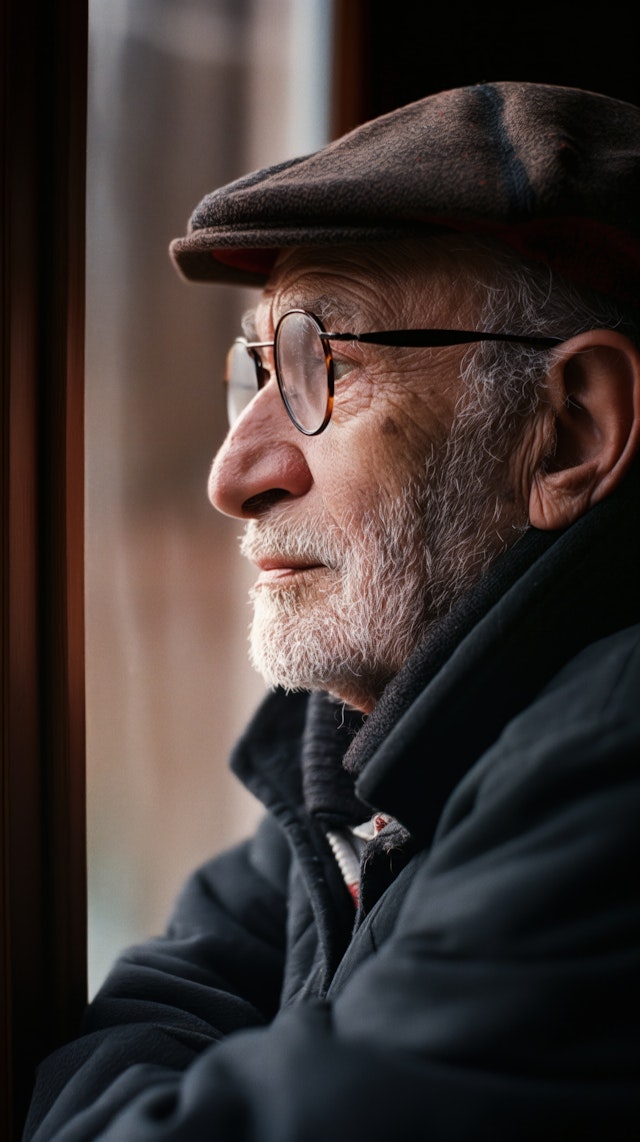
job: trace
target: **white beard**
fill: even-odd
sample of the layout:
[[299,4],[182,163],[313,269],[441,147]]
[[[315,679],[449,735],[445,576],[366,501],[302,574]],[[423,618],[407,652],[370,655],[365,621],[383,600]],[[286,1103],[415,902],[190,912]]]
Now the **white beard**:
[[296,576],[295,582],[256,587],[250,592],[255,606],[250,641],[251,661],[268,684],[293,689],[352,689],[366,677],[369,684],[397,670],[424,619],[424,563],[422,547],[408,541],[409,521],[401,518],[404,505],[382,504],[345,530],[321,524],[296,525],[294,536],[286,523],[250,523],[242,551],[258,549],[323,564],[319,570]]
[[266,517],[249,522],[240,550],[250,558],[279,555],[323,566],[317,570],[253,588],[254,614],[250,638],[250,660],[269,685],[292,690],[326,690],[360,708],[370,710],[386,684],[424,638],[433,620],[441,616],[497,555],[523,529],[502,521],[503,514],[488,467],[486,454],[460,433],[439,447],[433,446],[422,477],[393,498],[381,491],[379,503],[363,515],[353,517],[340,526],[324,520],[290,524],[274,506]]

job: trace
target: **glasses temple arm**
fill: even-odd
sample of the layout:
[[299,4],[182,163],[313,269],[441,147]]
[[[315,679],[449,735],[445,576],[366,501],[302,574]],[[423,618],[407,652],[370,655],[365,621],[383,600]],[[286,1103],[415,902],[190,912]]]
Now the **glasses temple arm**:
[[473,331],[451,330],[417,330],[390,330],[358,334],[325,332],[320,335],[328,340],[349,341],[404,347],[436,347],[485,341],[527,344],[543,348],[551,348],[562,343],[564,338],[515,335]]

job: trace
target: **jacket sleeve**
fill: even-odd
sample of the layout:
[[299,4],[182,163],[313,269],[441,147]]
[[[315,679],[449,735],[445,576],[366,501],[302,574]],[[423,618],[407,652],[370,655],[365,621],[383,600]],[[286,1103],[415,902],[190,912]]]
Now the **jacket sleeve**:
[[[266,1024],[275,1014],[281,992],[285,945],[286,897],[290,859],[290,847],[278,827],[267,816],[253,837],[204,865],[188,880],[177,902],[165,934],[123,952],[84,1016],[81,1038],[49,1059],[36,1089],[25,1132],[25,1139],[79,1067],[81,1074],[95,1051],[101,1058],[113,1052],[125,1068],[138,1051],[144,1060],[168,1064],[182,1071],[202,1051],[234,1030]],[[49,1125],[41,1136],[50,1137]],[[129,1041],[131,1054],[123,1047]]]
[[[618,663],[615,691],[594,701],[575,676],[557,686],[511,726],[453,794],[431,852],[420,854],[401,874],[409,887],[389,932],[383,897],[353,942],[369,943],[359,965],[345,960],[324,999],[296,1002],[261,1025],[257,997],[242,999],[241,1015],[220,1024],[215,1002],[183,1002],[151,1021],[144,1018],[144,972],[129,989],[134,1008],[123,1007],[122,990],[99,1001],[86,1037],[55,1055],[40,1077],[41,1103],[52,1109],[29,1129],[34,1142],[347,1142],[419,1137],[427,1142],[463,1142],[477,1138],[500,1142],[632,1142],[640,1137],[637,1034],[639,1009],[638,821],[640,814],[640,735],[630,696],[639,692],[638,654],[632,671]],[[240,993],[232,962],[223,972],[232,996]],[[204,960],[196,970],[211,980]],[[43,1097],[56,1085],[58,1098]]]

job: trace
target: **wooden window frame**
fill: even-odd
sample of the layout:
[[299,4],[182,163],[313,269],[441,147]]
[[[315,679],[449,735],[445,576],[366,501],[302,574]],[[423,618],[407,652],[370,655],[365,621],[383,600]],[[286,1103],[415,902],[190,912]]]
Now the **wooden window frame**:
[[35,0],[3,0],[2,155],[2,444],[0,488],[2,511],[2,749],[1,931],[2,1025],[0,1043],[1,1137],[19,1139],[38,1059],[74,1032],[86,994],[85,780],[83,580],[83,414],[85,179],[87,8],[85,0],[56,0],[56,4],[40,4]]

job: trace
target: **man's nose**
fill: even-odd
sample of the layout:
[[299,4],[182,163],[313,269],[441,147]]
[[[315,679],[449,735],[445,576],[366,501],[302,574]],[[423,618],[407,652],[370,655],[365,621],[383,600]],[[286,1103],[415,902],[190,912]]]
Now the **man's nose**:
[[275,381],[268,383],[255,397],[229,432],[214,460],[208,483],[208,494],[213,506],[224,514],[243,519],[261,516],[270,504],[289,498],[305,495],[313,483],[312,475],[301,447],[306,439],[291,422],[282,403]]

